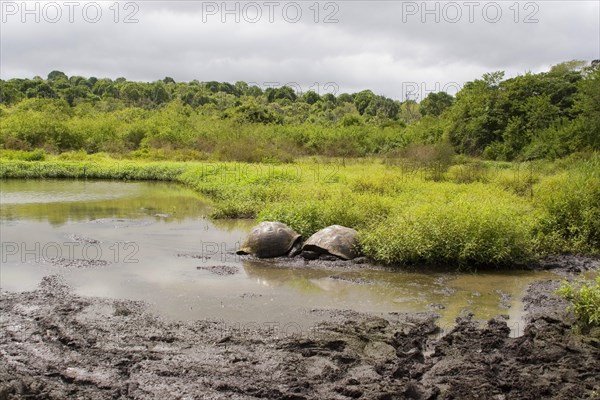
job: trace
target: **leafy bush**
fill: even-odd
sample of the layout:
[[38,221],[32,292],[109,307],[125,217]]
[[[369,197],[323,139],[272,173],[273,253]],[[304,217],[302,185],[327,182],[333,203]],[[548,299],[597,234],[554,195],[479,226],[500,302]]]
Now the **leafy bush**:
[[559,295],[572,302],[571,308],[577,317],[581,325],[585,327],[592,326],[600,326],[600,274],[596,276],[595,281],[582,281],[571,283],[564,281],[562,285],[557,292]]
[[484,149],[482,156],[484,159],[495,160],[503,161],[511,158],[510,154],[510,150],[506,143],[500,142],[493,142]]
[[524,204],[511,196],[496,190],[478,188],[480,191],[458,193],[447,199],[436,198],[432,195],[420,202],[409,204],[399,209],[390,217],[373,225],[361,233],[361,243],[366,255],[384,264],[450,264],[459,267],[483,265],[508,265],[525,263],[534,257],[531,236],[533,221],[529,214],[531,210]]
[[541,245],[545,250],[553,252],[585,252],[596,253],[600,252],[600,156],[596,154],[588,160],[582,161],[569,170],[543,179],[538,185],[534,186],[535,201],[545,211],[538,223],[538,234]]
[[536,132],[531,141],[521,152],[521,158],[526,160],[546,158],[552,160],[568,155],[579,149],[585,148],[581,140],[581,136],[585,134],[585,128],[579,120],[558,123]]
[[0,156],[5,159],[11,160],[32,161],[42,161],[46,159],[46,154],[44,150],[40,149],[30,151],[14,150],[5,150],[0,153]]
[[68,161],[83,161],[87,159],[88,155],[85,151],[81,150],[77,151],[74,151],[64,152],[59,155],[58,154],[58,159]]
[[451,182],[465,184],[477,182],[487,183],[490,181],[491,175],[488,167],[482,162],[478,161],[476,162],[470,162],[452,166],[448,169],[447,180]]
[[451,163],[455,153],[454,150],[450,144],[446,142],[441,142],[434,144],[411,144],[405,148],[403,152],[401,153],[405,159],[417,165],[429,167],[436,165],[440,166],[445,170]]

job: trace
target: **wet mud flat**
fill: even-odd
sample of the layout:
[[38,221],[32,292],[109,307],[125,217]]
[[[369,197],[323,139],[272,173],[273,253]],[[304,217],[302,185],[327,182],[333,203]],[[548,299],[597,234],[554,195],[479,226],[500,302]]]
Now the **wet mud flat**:
[[48,276],[35,291],[19,293],[3,292],[0,301],[1,328],[0,345],[0,399],[26,398],[137,399],[242,399],[259,398],[282,399],[518,399],[551,398],[558,399],[597,398],[600,391],[600,340],[598,332],[583,336],[573,333],[574,317],[565,311],[566,302],[552,294],[559,284],[557,279],[530,284],[524,299],[529,321],[521,337],[512,338],[505,320],[499,317],[480,325],[465,314],[451,331],[442,333],[436,324],[436,313],[387,313],[383,317],[349,311],[309,310],[322,316],[324,321],[310,330],[282,330],[275,326],[249,325],[241,327],[216,321],[167,322],[148,312],[145,304],[140,302],[77,296],[58,276]]

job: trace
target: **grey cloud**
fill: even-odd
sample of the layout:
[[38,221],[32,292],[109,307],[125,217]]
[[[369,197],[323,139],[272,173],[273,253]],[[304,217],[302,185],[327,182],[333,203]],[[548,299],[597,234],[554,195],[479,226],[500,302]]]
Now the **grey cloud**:
[[[539,7],[534,24],[514,23],[510,2],[499,2],[504,17],[496,24],[488,23],[476,14],[475,23],[462,20],[454,24],[445,21],[433,22],[431,15],[426,23],[421,22],[419,15],[409,16],[403,22],[402,11],[409,3],[420,6],[421,2],[359,1],[339,2],[338,24],[314,23],[310,8],[315,2],[298,2],[304,11],[303,18],[296,24],[285,22],[279,15],[272,24],[264,18],[256,24],[230,22],[223,25],[218,15],[202,21],[202,2],[154,2],[139,3],[138,24],[114,23],[106,2],[102,20],[94,25],[81,20],[71,23],[21,23],[13,18],[2,25],[0,40],[0,76],[4,79],[46,74],[53,69],[63,70],[68,74],[115,77],[124,76],[130,79],[153,80],[171,76],[178,80],[204,80],[297,83],[305,90],[329,82],[336,82],[342,92],[369,89],[400,99],[403,95],[402,87],[414,82],[428,89],[478,78],[484,71],[505,70],[509,76],[531,70],[535,71],[565,60],[600,58],[600,5],[594,1],[566,2],[553,1],[535,2]],[[325,2],[320,2],[322,21]]]

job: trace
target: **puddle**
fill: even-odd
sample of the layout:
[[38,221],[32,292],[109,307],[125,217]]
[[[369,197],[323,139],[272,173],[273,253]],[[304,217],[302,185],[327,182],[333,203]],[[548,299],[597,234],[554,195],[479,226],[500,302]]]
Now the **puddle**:
[[435,311],[441,315],[440,326],[451,327],[457,315],[469,310],[474,313],[476,319],[488,319],[501,314],[507,315],[516,335],[522,328],[520,320],[523,312],[520,300],[528,283],[551,276],[543,272],[492,272],[469,274],[368,270],[336,270],[301,267],[285,268],[269,263],[240,260],[235,251],[254,223],[247,220],[210,221],[206,217],[211,207],[192,191],[175,184],[148,182],[62,181],[45,180],[38,181],[9,180],[1,182],[0,232],[2,237],[2,266],[0,270],[1,290],[22,291],[34,289],[45,275],[60,274],[80,295],[142,300],[148,302],[153,310],[166,318],[183,320],[214,319],[239,323],[297,323],[308,326],[316,320],[312,309],[347,309],[374,313],[425,311]]

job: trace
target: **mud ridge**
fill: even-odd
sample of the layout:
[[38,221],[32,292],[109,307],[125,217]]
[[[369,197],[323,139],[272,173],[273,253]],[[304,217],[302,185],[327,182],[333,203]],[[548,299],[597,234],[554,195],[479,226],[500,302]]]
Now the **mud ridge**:
[[236,274],[240,272],[240,268],[235,266],[223,265],[216,265],[214,266],[197,266],[196,269],[201,270],[207,271],[213,274],[221,276],[228,276]]
[[460,319],[451,332],[441,332],[437,326],[435,313],[391,313],[383,317],[349,311],[312,310],[326,316],[326,321],[307,331],[290,330],[274,332],[273,327],[242,329],[217,321],[167,322],[149,313],[142,302],[78,297],[56,275],[44,278],[37,290],[23,293],[2,293],[0,301],[1,324],[0,351],[0,399],[27,398],[59,399],[70,398],[101,399],[115,398],[268,399],[528,399],[536,398],[557,399],[594,398],[600,391],[600,340],[573,334],[573,318],[565,311],[565,302],[552,294],[558,282],[547,281],[531,284],[525,298],[529,321],[522,337],[512,338],[505,320],[497,317],[480,326],[468,317]]

